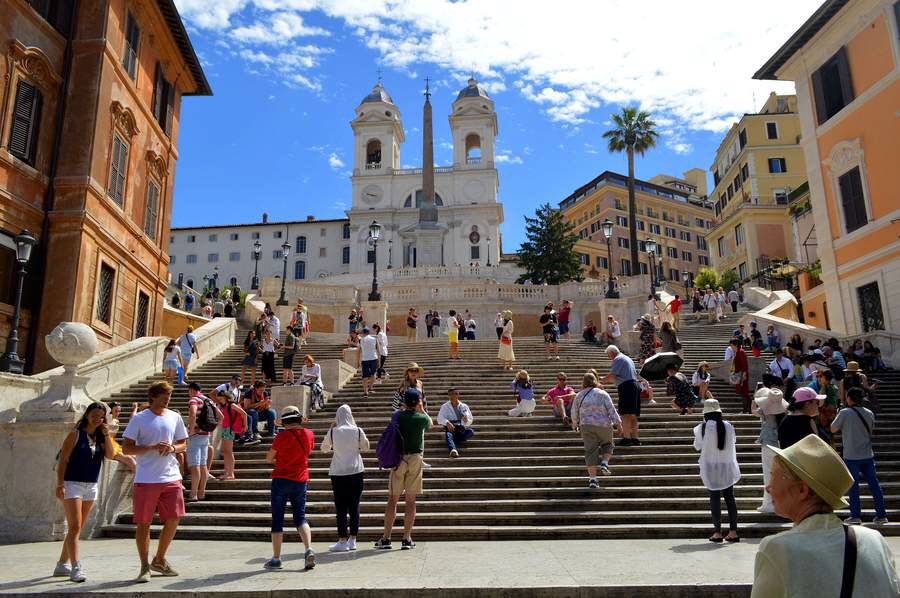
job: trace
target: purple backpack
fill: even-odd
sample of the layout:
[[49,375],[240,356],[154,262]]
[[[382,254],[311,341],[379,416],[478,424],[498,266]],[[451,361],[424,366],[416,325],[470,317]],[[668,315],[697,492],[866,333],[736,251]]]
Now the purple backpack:
[[404,444],[398,422],[398,418],[401,411],[396,411],[393,415],[390,422],[384,430],[380,438],[376,447],[376,455],[380,469],[392,469],[398,466],[403,460],[403,450]]

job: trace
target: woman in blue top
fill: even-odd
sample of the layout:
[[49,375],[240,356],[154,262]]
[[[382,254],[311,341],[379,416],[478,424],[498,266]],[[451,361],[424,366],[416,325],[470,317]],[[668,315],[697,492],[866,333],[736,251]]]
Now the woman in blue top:
[[510,417],[530,416],[534,410],[536,405],[534,398],[534,388],[527,371],[520,370],[510,386],[517,400],[517,405],[507,413]]
[[59,559],[54,572],[55,577],[69,577],[71,581],[82,582],[86,581],[79,557],[79,535],[97,496],[97,484],[102,463],[104,458],[112,459],[115,455],[115,449],[106,424],[106,406],[98,401],[88,406],[75,428],[66,438],[60,451],[57,472],[56,497],[63,502],[67,525],[67,532]]

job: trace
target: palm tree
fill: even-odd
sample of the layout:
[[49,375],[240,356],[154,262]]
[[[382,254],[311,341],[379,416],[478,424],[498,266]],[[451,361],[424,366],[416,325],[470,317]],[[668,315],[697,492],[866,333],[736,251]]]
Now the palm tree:
[[628,217],[630,256],[633,274],[639,273],[640,269],[639,265],[636,217],[636,205],[634,185],[634,157],[635,151],[642,156],[649,149],[655,147],[658,134],[656,130],[656,124],[650,117],[650,113],[631,107],[624,107],[621,114],[613,114],[611,118],[616,127],[605,132],[602,137],[608,140],[608,148],[610,152],[626,152],[628,159]]

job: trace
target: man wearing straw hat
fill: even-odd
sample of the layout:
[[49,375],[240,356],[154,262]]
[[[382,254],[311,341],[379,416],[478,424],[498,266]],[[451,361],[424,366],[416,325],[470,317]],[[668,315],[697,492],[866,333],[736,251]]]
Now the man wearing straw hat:
[[771,494],[776,514],[794,522],[793,529],[762,539],[756,558],[752,598],[773,598],[793,596],[814,596],[818,598],[881,597],[896,597],[900,591],[900,585],[891,553],[883,537],[877,531],[861,526],[844,526],[832,511],[848,506],[843,496],[853,483],[853,478],[838,454],[818,436],[810,434],[787,449],[768,448],[775,453],[771,479],[766,489]]

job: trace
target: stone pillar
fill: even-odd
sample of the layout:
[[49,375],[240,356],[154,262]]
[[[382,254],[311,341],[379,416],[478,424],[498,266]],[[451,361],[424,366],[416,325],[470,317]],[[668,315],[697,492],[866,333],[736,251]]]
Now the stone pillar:
[[365,321],[367,326],[371,328],[372,324],[377,323],[381,326],[382,330],[386,328],[388,305],[387,301],[360,301],[360,307],[363,311]]
[[61,503],[55,496],[56,478],[55,464],[58,452],[64,440],[88,405],[93,401],[86,391],[87,378],[77,375],[78,366],[96,354],[97,340],[92,328],[82,323],[63,322],[45,337],[45,347],[50,356],[64,366],[64,373],[51,377],[49,389],[41,396],[21,404],[16,421],[0,426],[0,476],[4,481],[4,499],[0,503],[0,543],[14,543],[57,540],[65,535],[65,518]]

